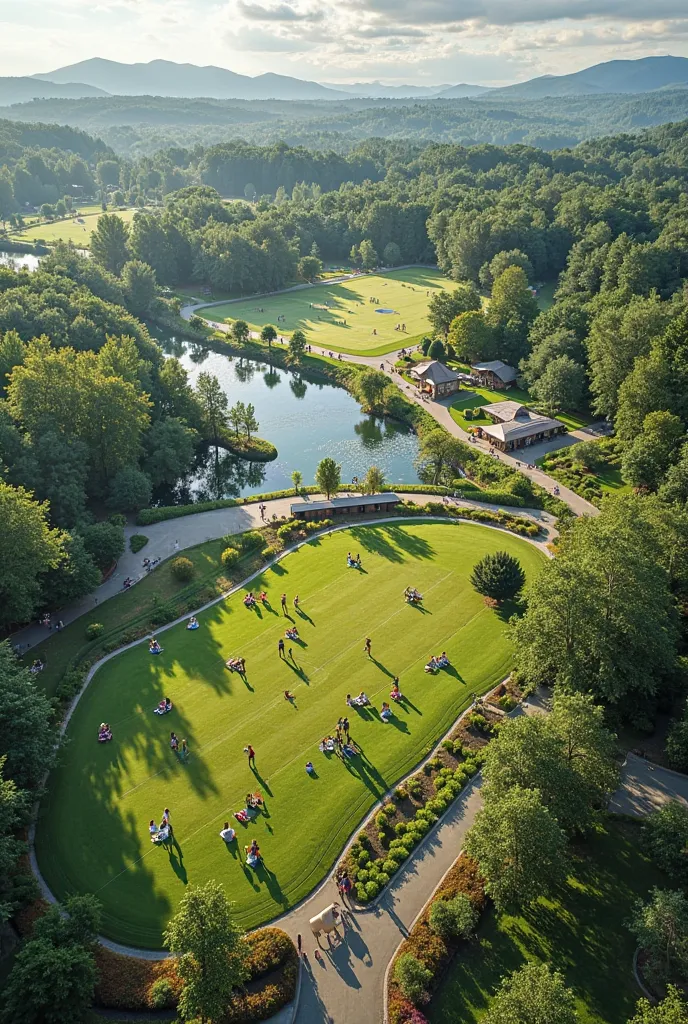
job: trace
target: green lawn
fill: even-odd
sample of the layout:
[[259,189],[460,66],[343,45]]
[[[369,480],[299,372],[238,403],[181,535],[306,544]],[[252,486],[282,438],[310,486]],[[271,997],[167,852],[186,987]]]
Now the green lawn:
[[[76,217],[54,222],[46,222],[35,225],[15,233],[13,237],[19,240],[32,242],[39,239],[49,242],[55,242],[59,240],[70,241],[82,248],[88,248],[90,241],[91,232],[96,228],[98,219],[102,216],[102,212],[93,212],[82,216],[80,212]],[[124,210],[107,210],[108,213],[116,212],[126,223],[130,223],[137,211],[133,209]]]
[[[114,940],[158,948],[162,930],[189,881],[223,880],[244,927],[268,921],[306,895],[321,879],[366,811],[394,782],[417,763],[471,699],[505,676],[511,665],[511,647],[505,635],[505,615],[488,608],[467,581],[473,564],[486,553],[505,549],[519,557],[530,580],[542,565],[543,554],[526,541],[476,525],[415,523],[356,527],[315,540],[267,571],[251,588],[268,590],[273,610],[248,611],[240,593],[202,614],[198,632],[187,631],[183,625],[159,634],[165,652],[151,657],[145,643],[114,657],[99,670],[72,717],[60,766],[53,772],[38,824],[37,853],[47,881],[58,896],[74,891],[96,892],[104,907],[103,931]],[[411,703],[386,726],[375,713],[349,711],[354,739],[361,745],[362,755],[343,764],[318,752],[318,743],[346,712],[345,695],[365,690],[378,709],[396,674]],[[240,848],[255,835],[265,856],[265,869],[252,875],[234,846],[227,849],[217,834],[223,822],[244,805],[245,793],[257,786],[267,797],[267,814],[240,835]],[[276,643],[286,627],[278,605],[281,591],[301,596],[302,614],[295,616],[302,637],[292,664],[279,660]],[[146,826],[151,816],[159,820],[166,805],[170,807],[178,846],[168,852],[150,844]],[[447,649],[455,669],[430,678],[422,670],[430,653]],[[182,765],[169,749],[170,730],[189,741],[190,760]],[[247,681],[225,670],[224,660],[239,654],[247,659]],[[411,583],[425,594],[424,610],[407,606],[401,592]],[[164,694],[172,699],[175,710],[163,719],[151,712]],[[114,730],[112,743],[97,744],[97,725],[105,719]],[[361,552],[364,572],[346,569],[346,551]],[[256,775],[249,770],[243,750],[248,742],[257,749]],[[365,635],[372,637],[372,661],[362,653]],[[317,778],[310,778],[303,769],[308,758],[316,765]],[[286,687],[296,693],[295,707],[283,699]]]
[[640,994],[633,980],[632,964],[635,942],[625,926],[637,898],[645,896],[650,888],[665,881],[640,850],[638,824],[610,819],[606,826],[578,848],[571,874],[556,900],[541,900],[521,916],[487,914],[479,930],[477,941],[456,958],[427,1012],[432,1024],[473,1024],[483,1016],[503,975],[521,967],[526,960],[541,960],[562,971],[576,995],[580,1024],[624,1024],[631,1017]]
[[611,438],[603,438],[594,442],[602,457],[601,464],[592,469],[577,461],[577,454],[578,445],[573,445],[538,459],[537,463],[550,475],[577,493],[598,504],[606,495],[630,492],[631,488],[622,478],[620,462],[621,458],[616,442]]
[[[457,424],[466,430],[475,425],[487,424],[491,422],[486,415],[467,421],[464,415],[465,409],[474,409],[480,406],[507,400],[516,401],[527,406],[536,405],[528,392],[516,387],[506,390],[498,391],[487,388],[470,386],[468,389],[462,386],[459,395],[450,408],[450,414]],[[590,418],[577,413],[569,413],[557,412],[556,417],[567,426],[569,430],[575,430],[585,426],[590,422]],[[461,372],[469,372],[467,369]]]
[[[288,334],[298,328],[304,330],[311,344],[333,350],[362,355],[379,355],[418,341],[418,336],[428,330],[427,309],[429,298],[435,290],[450,289],[456,285],[436,270],[418,267],[377,275],[364,275],[336,285],[323,284],[316,287],[272,296],[263,296],[207,309],[201,313],[214,321],[244,319],[254,331],[271,322],[281,334]],[[406,323],[406,334],[394,330],[397,323]],[[375,313],[376,308],[392,308],[393,314]],[[283,314],[287,319],[278,323],[277,317]],[[371,297],[377,298],[377,303],[368,302]]]

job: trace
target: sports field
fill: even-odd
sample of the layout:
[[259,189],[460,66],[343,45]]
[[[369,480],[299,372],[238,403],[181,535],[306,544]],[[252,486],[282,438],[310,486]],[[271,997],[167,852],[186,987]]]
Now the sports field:
[[[363,275],[339,284],[321,284],[310,288],[211,307],[199,312],[206,318],[217,321],[245,320],[253,330],[260,330],[265,324],[272,323],[281,335],[287,335],[298,328],[305,332],[310,343],[321,348],[363,355],[379,355],[396,350],[409,343],[417,343],[420,335],[428,331],[427,305],[434,291],[454,288],[454,283],[435,270],[416,267],[377,275]],[[405,333],[394,329],[399,324],[405,324]],[[388,309],[389,313],[375,312],[379,309]]]
[[[244,927],[268,921],[303,897],[320,881],[371,804],[423,757],[476,692],[483,692],[508,672],[512,655],[504,629],[509,607],[499,612],[488,608],[467,581],[474,563],[486,553],[505,549],[519,558],[530,580],[542,565],[543,554],[524,540],[474,524],[401,523],[353,528],[315,540],[285,558],[250,586],[268,592],[271,609],[247,610],[242,591],[199,616],[200,629],[190,632],[183,624],[158,634],[164,653],[152,657],[145,642],[113,658],[98,671],[73,715],[60,765],[53,773],[38,825],[37,852],[42,872],[58,897],[74,891],[94,892],[103,903],[103,930],[110,938],[144,947],[161,947],[161,932],[189,881],[222,880]],[[321,754],[317,746],[347,712],[360,754],[349,760]],[[165,806],[170,808],[176,844],[168,850],[154,846],[148,838],[148,820],[160,821]],[[265,811],[247,829],[232,819],[232,813],[244,807],[246,794],[257,789],[266,797]],[[302,639],[285,645],[293,648],[293,661],[279,659],[277,645],[289,623],[279,611],[282,591]],[[386,725],[377,714],[396,674],[408,701]],[[446,650],[454,667],[433,677],[423,671],[429,655]],[[255,874],[246,867],[242,848],[255,837],[265,862]],[[185,764],[169,749],[170,731],[189,743],[190,757]],[[345,695],[366,690],[374,709],[347,709]],[[217,833],[228,818],[238,830],[240,840],[227,847]],[[408,606],[402,595],[409,584],[425,595],[423,609]],[[246,658],[246,680],[223,667],[229,656]],[[97,743],[98,725],[106,720],[115,734],[110,744]],[[175,708],[165,717],[152,714],[160,698],[169,695]],[[362,554],[362,571],[346,568],[347,551]],[[257,752],[255,772],[250,769],[243,748],[250,743]],[[365,636],[372,638],[372,659],[363,654]],[[316,765],[316,778],[304,772],[308,759]],[[283,695],[288,687],[296,695],[293,705]],[[292,609],[293,595],[300,596],[301,611]]]
[[[22,241],[33,241],[40,239],[50,242],[55,242],[59,240],[70,241],[81,248],[88,248],[90,241],[91,232],[95,229],[102,212],[94,213],[54,222],[46,222],[28,228],[12,236]],[[130,223],[137,211],[132,209],[125,210],[107,210],[108,213],[115,213],[123,219],[126,223]]]

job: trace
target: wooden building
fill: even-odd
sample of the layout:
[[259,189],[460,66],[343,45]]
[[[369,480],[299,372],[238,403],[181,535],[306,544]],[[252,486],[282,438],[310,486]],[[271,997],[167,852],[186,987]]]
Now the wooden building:
[[559,434],[566,432],[566,426],[560,421],[541,415],[517,402],[508,400],[480,407],[481,411],[493,422],[488,426],[476,426],[477,433],[501,451],[506,452],[546,441]]
[[503,390],[512,387],[516,382],[518,374],[516,369],[498,360],[489,362],[479,363],[471,365],[472,375],[477,378],[480,386],[488,387],[494,390]]
[[416,380],[420,389],[430,394],[433,399],[441,398],[459,391],[459,375],[444,364],[438,361],[431,361],[426,363],[419,363],[410,370],[411,377]]
[[319,520],[344,516],[383,514],[391,514],[401,500],[395,493],[386,492],[380,494],[339,497],[321,501],[295,503],[290,506],[290,512],[293,517],[304,520]]

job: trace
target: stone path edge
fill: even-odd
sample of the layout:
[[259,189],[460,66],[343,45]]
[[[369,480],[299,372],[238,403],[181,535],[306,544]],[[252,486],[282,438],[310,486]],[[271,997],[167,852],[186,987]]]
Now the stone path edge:
[[[287,911],[261,927],[274,926],[308,900],[314,897],[332,878],[341,860],[346,854],[356,835],[377,812],[382,802],[400,785],[419,770],[430,760],[461,719],[471,708],[463,710],[428,755],[387,791],[352,832],[332,868],[317,886]],[[155,630],[156,635],[181,624],[192,614],[197,615],[230,597],[267,570],[311,541],[352,527],[357,524],[348,523],[326,528],[285,549],[270,561],[220,595],[193,612],[187,613]],[[68,708],[59,729],[59,740],[63,738],[75,709],[99,668],[120,654],[144,643],[148,637],[144,636],[106,654],[89,669],[83,684]],[[38,799],[33,806],[28,836],[30,865],[44,899],[50,904],[59,902],[45,880],[39,867],[35,849],[36,826],[40,804]],[[440,516],[397,516],[381,519],[361,519],[364,525],[405,522],[439,522],[458,527],[471,521],[478,526],[518,535],[494,524],[476,523],[472,520],[452,519]],[[147,950],[124,945],[99,935],[98,940],[100,944],[114,952],[139,959],[159,961],[172,955],[167,951]],[[453,805],[453,802],[415,849],[420,849],[440,824]],[[373,909],[384,893],[384,889],[377,897],[358,912],[365,912]],[[543,549],[533,538],[518,537],[542,551]],[[49,772],[42,779],[41,790],[45,789]]]

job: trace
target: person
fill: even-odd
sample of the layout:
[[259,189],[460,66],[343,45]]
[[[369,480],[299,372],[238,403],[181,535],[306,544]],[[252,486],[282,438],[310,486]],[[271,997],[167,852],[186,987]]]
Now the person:
[[280,637],[278,641],[278,653],[280,658],[284,658],[285,644],[284,639]]
[[259,599],[264,606],[268,606],[269,604],[267,593],[263,590],[259,595]]
[[287,616],[287,600],[286,593],[281,594],[281,609],[284,615]]
[[314,775],[315,771],[314,767],[311,761],[308,761],[305,766],[305,771],[310,775]]
[[291,693],[288,689],[284,691],[284,696],[285,700],[290,701],[290,702],[295,700],[295,694]]
[[351,881],[346,870],[342,874],[339,880],[338,885],[339,892],[342,897],[349,897],[352,887]]
[[364,652],[371,658],[371,638],[367,637],[365,641]]
[[298,611],[299,605],[299,598],[298,594],[294,597],[293,601],[294,609]]
[[296,626],[292,626],[285,631],[285,635],[288,639],[293,640],[299,640],[299,635],[298,630]]
[[443,651],[440,656],[436,661],[437,665],[441,668],[445,668],[449,666],[450,662],[445,650]]
[[168,713],[173,707],[171,700],[167,697],[161,699],[158,705],[154,710],[154,713],[161,715]]
[[223,828],[219,834],[222,839],[227,843],[231,842],[236,838],[236,833],[234,829],[230,827],[229,822],[225,821]]
[[101,723],[98,733],[98,742],[109,742],[112,738],[112,732],[108,723]]
[[198,622],[195,616],[192,616],[189,620],[187,624],[187,629],[192,630],[199,628]]
[[347,744],[350,740],[350,725],[348,717],[344,717],[342,721],[342,728],[345,735],[346,740]]
[[252,608],[255,606],[256,602],[255,596],[249,591],[244,598],[244,605],[248,608]]
[[354,702],[352,698],[351,694],[347,694],[346,697],[346,703],[348,707],[353,706]]
[[149,823],[149,835],[154,836],[158,831],[158,827],[154,819],[151,819]]
[[149,652],[152,654],[156,654],[161,653],[162,649],[159,643],[155,637],[151,637],[149,641]]
[[370,701],[364,691],[362,691],[356,699],[356,703],[360,706],[365,706],[370,704]]
[[42,671],[44,667],[44,662],[39,658],[35,659],[30,668],[31,673],[36,674]]
[[178,738],[177,738],[175,733],[172,731],[170,735],[170,746],[173,752],[177,752],[179,744]]
[[187,740],[184,738],[182,741],[180,756],[181,756],[182,760],[186,760],[188,757],[188,752],[189,754]]
[[171,823],[171,816],[169,807],[165,807],[163,814],[163,826],[167,828],[171,834],[173,830]]
[[253,747],[249,744],[244,748],[244,752],[247,756],[249,766],[255,768],[255,752]]
[[392,688],[390,694],[390,698],[395,701],[400,701],[404,699],[400,691],[398,677],[395,677],[393,683]]
[[431,656],[430,660],[425,666],[425,673],[434,673],[438,671],[437,663],[434,656]]
[[383,702],[381,711],[380,712],[380,716],[383,721],[386,722],[392,717],[392,711],[390,706],[388,702]]

